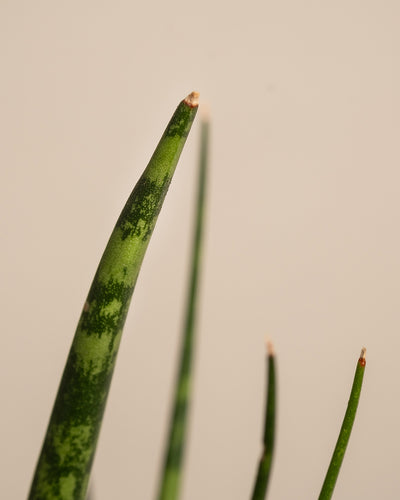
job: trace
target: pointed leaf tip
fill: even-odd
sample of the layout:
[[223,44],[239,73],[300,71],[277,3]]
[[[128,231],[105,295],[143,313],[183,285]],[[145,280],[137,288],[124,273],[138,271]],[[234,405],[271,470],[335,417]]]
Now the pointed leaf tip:
[[197,107],[199,102],[199,98],[200,94],[199,93],[194,91],[185,98],[184,101],[187,105],[193,108]]
[[271,356],[275,356],[275,351],[274,346],[271,340],[267,337],[265,340],[266,344],[267,355],[273,357]]
[[364,346],[361,351],[360,358],[359,357],[359,362],[361,366],[365,366],[366,364],[366,349]]

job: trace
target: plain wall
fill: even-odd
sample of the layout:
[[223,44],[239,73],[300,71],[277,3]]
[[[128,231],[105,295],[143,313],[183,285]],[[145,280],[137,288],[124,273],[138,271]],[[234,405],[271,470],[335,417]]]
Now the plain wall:
[[[279,393],[277,446],[269,499],[277,500],[317,498],[345,410],[360,348],[367,346],[367,366],[358,414],[334,498],[371,500],[399,498],[400,424],[398,357],[400,342],[399,134],[400,130],[400,3],[395,0],[198,2],[66,1],[0,1],[0,225],[1,334],[0,367],[1,401],[0,498],[12,500],[26,496],[73,333],[95,269],[116,219],[180,99],[195,89],[210,109],[212,120],[211,170],[192,415],[182,500],[249,499],[261,446],[265,377],[264,336],[272,338],[277,354]],[[177,356],[190,242],[199,133],[198,123],[189,137],[144,262],[125,329],[93,472],[95,500],[154,499]]]

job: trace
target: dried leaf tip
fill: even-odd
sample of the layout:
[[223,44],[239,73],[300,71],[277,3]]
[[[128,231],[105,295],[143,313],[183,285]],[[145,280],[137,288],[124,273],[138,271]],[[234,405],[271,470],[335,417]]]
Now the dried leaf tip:
[[270,339],[266,338],[265,343],[266,341],[266,345],[267,355],[273,357],[271,356],[275,356],[275,350],[273,344]]
[[185,98],[184,101],[189,107],[194,108],[198,106],[199,100],[199,93],[194,91]]
[[361,350],[360,358],[359,359],[359,363],[362,365],[360,366],[365,366],[366,364],[366,349],[364,346]]

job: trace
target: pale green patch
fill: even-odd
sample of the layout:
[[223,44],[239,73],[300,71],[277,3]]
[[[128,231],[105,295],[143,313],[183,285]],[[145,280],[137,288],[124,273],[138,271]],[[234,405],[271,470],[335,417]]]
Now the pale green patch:
[[98,279],[106,283],[111,279],[125,284],[131,286],[135,281],[139,271],[147,245],[143,245],[143,241],[135,237],[129,237],[122,239],[123,232],[120,228],[116,227],[113,232],[102,258],[101,265],[98,271]]
[[82,424],[67,428],[69,432],[65,433],[65,427],[61,425],[57,427],[57,430],[54,437],[54,444],[58,451],[58,455],[61,465],[68,466],[71,456],[79,456],[79,462],[86,464],[91,454],[91,450],[88,449],[86,445],[90,442],[93,429],[91,425],[84,425]]
[[122,307],[122,303],[119,299],[115,299],[107,305],[103,306],[102,309],[102,314],[105,315],[114,315],[119,314],[120,311]]
[[[117,351],[122,333],[122,329],[116,334],[112,335],[103,333],[100,338],[96,335],[79,335],[74,344],[73,348],[76,354],[80,368],[87,372],[91,376],[96,376],[105,370],[105,352],[108,356],[108,359],[112,358],[113,354]],[[114,340],[113,347],[110,352],[110,346],[111,336]]]
[[62,478],[60,478],[60,495],[61,499],[68,499],[73,498],[76,485],[76,480],[75,476],[71,473],[67,476]]
[[[171,177],[171,171],[170,164],[176,164],[183,148],[182,140],[178,135],[173,137],[163,137],[162,142],[159,143],[153,155],[145,172],[147,179],[156,183],[161,186],[166,175]],[[180,122],[180,126],[182,126],[182,119]]]

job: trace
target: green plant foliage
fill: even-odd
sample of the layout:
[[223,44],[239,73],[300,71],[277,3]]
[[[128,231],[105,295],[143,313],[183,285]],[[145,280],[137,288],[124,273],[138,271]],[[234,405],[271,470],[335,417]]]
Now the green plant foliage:
[[275,434],[276,408],[276,384],[275,361],[275,355],[271,344],[268,342],[267,365],[267,379],[266,388],[267,386],[264,430],[262,455],[260,459],[252,497],[252,500],[265,500],[268,487],[274,450]]
[[182,150],[197,111],[197,93],[193,93],[180,103],[172,117],[149,163],[130,196],[118,220],[109,240],[97,270],[80,318],[64,371],[33,480],[29,500],[81,500],[85,498],[90,472],[121,336],[133,291],[147,246]]
[[[193,93],[180,103],[170,121],[149,163],[132,192],[115,226],[100,262],[81,315],[62,378],[33,480],[28,500],[84,500],[111,380],[123,329],[131,298],[146,250],[179,158],[197,111],[198,93]],[[196,334],[196,322],[203,241],[209,146],[209,122],[203,118],[201,129],[201,143],[199,161],[196,208],[189,284],[176,382],[162,472],[157,496],[157,500],[178,500],[182,479],[192,385]],[[269,342],[266,360],[267,374],[265,415],[262,448],[251,500],[264,500],[267,494],[274,452],[276,411],[276,361],[272,346]],[[332,458],[318,500],[331,499],[352,429],[360,396],[365,367],[365,349],[363,349],[357,365],[347,409]]]
[[365,349],[362,349],[360,358],[357,363],[354,379],[347,408],[336,445],[334,450],[328,470],[319,496],[319,500],[330,500],[332,496],[340,469],[351,433],[360,397],[366,363],[365,358]]
[[192,253],[189,285],[186,308],[186,312],[181,345],[179,367],[175,390],[173,408],[170,423],[169,435],[165,454],[163,471],[158,496],[159,500],[177,500],[181,480],[187,430],[188,412],[190,403],[192,382],[192,368],[195,344],[195,326],[198,298],[198,286],[201,263],[204,217],[207,177],[209,130],[209,122],[203,119],[201,129],[201,140],[197,199]]

